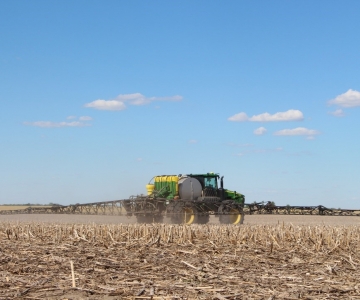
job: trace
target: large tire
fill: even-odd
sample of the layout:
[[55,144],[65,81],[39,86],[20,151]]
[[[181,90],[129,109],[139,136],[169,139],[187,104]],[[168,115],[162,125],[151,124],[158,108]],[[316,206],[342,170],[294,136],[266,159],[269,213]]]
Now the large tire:
[[244,220],[244,213],[242,209],[233,205],[221,205],[219,208],[219,222],[222,224],[233,224],[231,225],[243,224]]
[[171,214],[171,219],[172,223],[179,224],[184,224],[189,225],[194,224],[197,216],[196,213],[197,212],[195,207],[189,206],[181,206],[183,207],[178,207],[174,214],[172,216]]

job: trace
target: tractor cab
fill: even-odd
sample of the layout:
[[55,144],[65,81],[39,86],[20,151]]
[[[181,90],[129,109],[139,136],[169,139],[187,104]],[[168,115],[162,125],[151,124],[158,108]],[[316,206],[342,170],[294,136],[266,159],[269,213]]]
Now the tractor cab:
[[[223,186],[222,181],[222,177],[221,180],[219,174],[213,173],[207,173],[205,174],[190,174],[186,176],[188,176],[196,179],[200,182],[202,189],[202,197],[217,197],[223,199],[224,199]],[[220,179],[220,189],[218,182]]]
[[219,174],[212,173],[209,173],[205,174],[192,174],[186,175],[193,178],[195,178],[199,181],[201,185],[203,190],[206,188],[211,188],[217,190],[218,188],[218,178],[220,177]]
[[[205,174],[194,174],[196,175],[190,174],[186,176],[188,176],[197,179],[200,183],[202,187],[202,197],[217,197],[221,199],[221,201],[226,200],[233,200],[237,203],[244,205],[245,201],[245,197],[241,194],[227,189],[224,189],[223,176],[222,177],[217,173],[207,173]],[[220,184],[217,182],[220,181]]]

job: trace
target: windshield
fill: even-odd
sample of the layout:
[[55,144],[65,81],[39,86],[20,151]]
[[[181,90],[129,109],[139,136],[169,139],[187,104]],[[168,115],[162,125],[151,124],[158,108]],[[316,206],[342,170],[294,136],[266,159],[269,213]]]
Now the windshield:
[[206,177],[208,178],[204,178],[204,181],[205,187],[211,187],[217,189],[217,178],[215,177]]

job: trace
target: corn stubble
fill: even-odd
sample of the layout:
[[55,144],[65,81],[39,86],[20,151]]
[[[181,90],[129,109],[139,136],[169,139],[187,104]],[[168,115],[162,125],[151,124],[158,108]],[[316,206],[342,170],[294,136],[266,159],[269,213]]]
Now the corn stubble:
[[360,226],[294,226],[290,224],[242,226],[199,225],[189,226],[157,224],[85,225],[30,223],[0,223],[0,299],[170,299],[359,299],[360,230]]

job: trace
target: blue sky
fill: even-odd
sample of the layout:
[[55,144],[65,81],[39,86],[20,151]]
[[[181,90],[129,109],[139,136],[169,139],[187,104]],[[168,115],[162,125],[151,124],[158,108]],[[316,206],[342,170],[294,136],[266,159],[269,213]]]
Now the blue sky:
[[0,1],[0,203],[56,203],[67,204],[120,199],[145,192],[145,184],[155,175],[218,172],[225,176],[225,187],[245,194],[246,202],[273,201],[279,205],[323,205],[331,207],[360,208],[360,138],[360,41],[359,1],[34,1]]

